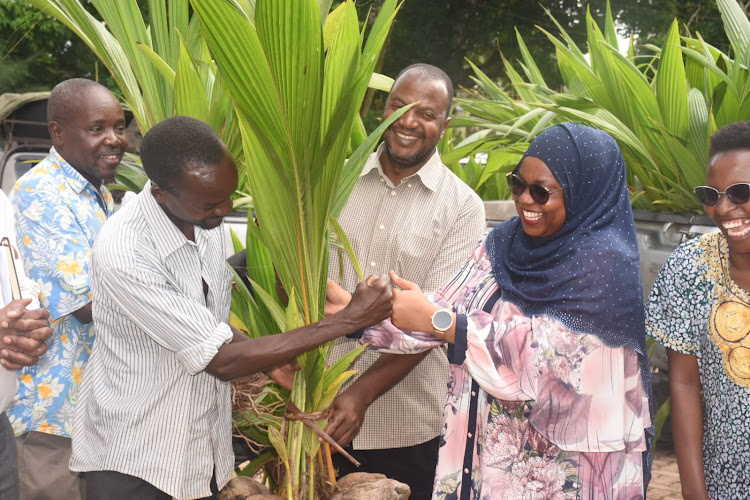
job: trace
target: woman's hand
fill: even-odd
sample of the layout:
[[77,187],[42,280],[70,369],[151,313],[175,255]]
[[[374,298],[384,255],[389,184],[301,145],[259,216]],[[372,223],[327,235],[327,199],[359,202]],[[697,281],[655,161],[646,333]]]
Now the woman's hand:
[[266,375],[273,380],[277,384],[283,388],[292,391],[296,372],[301,369],[300,365],[294,360],[291,362],[276,368],[271,369]]
[[325,316],[330,316],[337,313],[348,305],[351,300],[352,295],[341,287],[334,281],[328,278],[326,296],[326,301],[324,311]]
[[439,309],[429,301],[417,284],[401,278],[393,271],[390,272],[391,279],[401,290],[393,289],[393,304],[392,323],[401,330],[426,332],[433,333],[432,320],[432,314]]

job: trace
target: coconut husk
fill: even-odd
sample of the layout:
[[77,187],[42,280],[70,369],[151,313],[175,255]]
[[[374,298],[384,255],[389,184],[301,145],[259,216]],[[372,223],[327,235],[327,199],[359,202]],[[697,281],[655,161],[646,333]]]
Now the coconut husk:
[[231,479],[217,495],[217,500],[245,500],[247,497],[261,495],[270,495],[270,491],[266,486],[251,478],[239,476]]
[[403,483],[388,478],[382,474],[363,473],[359,472],[346,475],[337,481],[337,491],[331,496],[329,500],[407,500],[411,492],[409,486]]

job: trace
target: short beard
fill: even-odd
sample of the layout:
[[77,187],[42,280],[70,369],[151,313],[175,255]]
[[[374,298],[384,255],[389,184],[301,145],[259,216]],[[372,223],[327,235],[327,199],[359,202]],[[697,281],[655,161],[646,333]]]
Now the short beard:
[[420,151],[414,155],[408,156],[399,156],[394,153],[387,141],[385,143],[388,156],[393,166],[399,169],[408,169],[426,163],[426,160],[431,156],[435,149],[430,150]]

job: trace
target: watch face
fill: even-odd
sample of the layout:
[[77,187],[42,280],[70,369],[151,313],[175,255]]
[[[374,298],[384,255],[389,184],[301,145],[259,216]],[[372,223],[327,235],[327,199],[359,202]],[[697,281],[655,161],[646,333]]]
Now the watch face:
[[441,310],[436,312],[433,317],[433,324],[436,329],[441,330],[446,330],[450,328],[452,324],[453,320],[451,313],[445,310]]

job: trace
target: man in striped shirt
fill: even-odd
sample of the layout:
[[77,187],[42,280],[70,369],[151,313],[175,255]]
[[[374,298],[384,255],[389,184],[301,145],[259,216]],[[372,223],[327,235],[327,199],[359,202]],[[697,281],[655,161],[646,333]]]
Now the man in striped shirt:
[[231,196],[237,186],[237,169],[227,149],[211,126],[189,117],[173,117],[153,127],[141,141],[141,156],[149,181],[139,196],[113,217],[97,239],[92,258],[94,306],[97,340],[82,384],[81,395],[75,417],[71,470],[87,472],[87,500],[150,499],[191,499],[209,497],[227,482],[233,470],[230,379],[261,371],[268,372],[291,361],[295,356],[356,329],[374,324],[391,315],[391,294],[387,275],[368,286],[362,283],[354,294],[351,307],[318,323],[277,335],[251,340],[228,325],[232,275],[225,266],[222,221],[232,208]]

